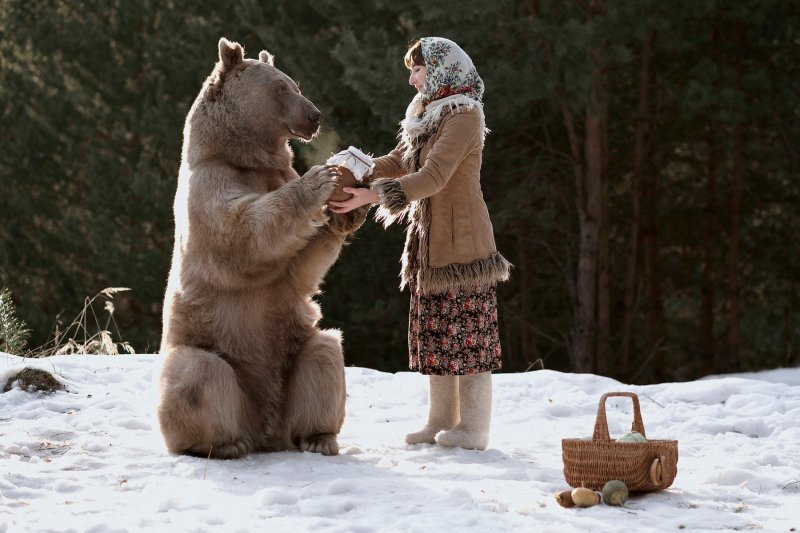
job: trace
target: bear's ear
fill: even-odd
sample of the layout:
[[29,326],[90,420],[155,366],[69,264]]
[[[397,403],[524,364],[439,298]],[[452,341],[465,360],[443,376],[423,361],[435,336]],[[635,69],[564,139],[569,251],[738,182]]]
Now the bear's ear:
[[219,41],[218,45],[219,51],[219,59],[222,63],[226,71],[229,70],[241,63],[244,58],[244,50],[238,43],[230,41],[223,37]]
[[271,66],[274,66],[274,55],[265,50],[262,50],[259,54],[259,60]]

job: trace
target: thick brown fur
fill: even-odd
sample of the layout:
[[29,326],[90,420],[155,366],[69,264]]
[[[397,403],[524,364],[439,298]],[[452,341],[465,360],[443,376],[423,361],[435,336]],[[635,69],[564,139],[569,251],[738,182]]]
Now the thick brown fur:
[[263,50],[257,60],[245,59],[242,46],[221,38],[217,63],[186,118],[182,159],[174,207],[176,231],[171,270],[165,296],[161,352],[164,358],[160,379],[159,424],[169,451],[228,459],[254,451],[298,449],[330,454],[338,453],[337,436],[345,415],[344,365],[339,331],[317,329],[320,309],[312,299],[329,267],[335,262],[347,235],[364,223],[366,208],[338,216],[323,209],[336,185],[334,170],[317,165],[301,177],[293,170],[289,138],[310,141],[318,131],[321,114],[288,76],[274,67],[274,56]]

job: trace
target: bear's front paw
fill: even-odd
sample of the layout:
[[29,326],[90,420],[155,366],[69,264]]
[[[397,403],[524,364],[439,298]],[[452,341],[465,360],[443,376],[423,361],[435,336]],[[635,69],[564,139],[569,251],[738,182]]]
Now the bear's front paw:
[[317,165],[313,167],[301,177],[301,182],[308,193],[309,204],[313,207],[317,207],[321,208],[328,200],[336,188],[339,175],[338,167],[327,165]]
[[335,231],[341,234],[349,234],[354,232],[360,228],[366,220],[367,213],[371,205],[367,204],[346,213],[338,213],[330,212],[329,226]]
[[299,450],[303,452],[307,451],[330,456],[338,454],[338,443],[334,434],[327,433],[314,435],[308,437],[302,438],[299,444]]

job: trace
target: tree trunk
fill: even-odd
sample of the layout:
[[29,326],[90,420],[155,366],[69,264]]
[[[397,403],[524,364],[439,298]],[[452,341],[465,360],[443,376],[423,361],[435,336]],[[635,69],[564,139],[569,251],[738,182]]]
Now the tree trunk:
[[638,273],[637,268],[639,249],[639,237],[641,230],[641,189],[646,159],[646,141],[650,131],[650,105],[649,101],[650,61],[653,41],[655,34],[654,30],[650,30],[645,37],[642,44],[642,54],[639,81],[639,97],[635,130],[634,160],[631,189],[631,198],[632,206],[628,256],[624,289],[624,303],[623,326],[620,355],[618,363],[620,375],[626,375],[628,371],[631,338],[634,316],[634,304],[636,297]]
[[[743,117],[734,128],[733,151],[732,186],[730,204],[731,213],[730,230],[730,245],[728,265],[729,315],[729,351],[726,371],[734,371],[741,369],[740,352],[741,337],[739,296],[740,290],[740,266],[741,212],[740,208],[744,167],[744,141],[743,137],[744,123]],[[739,52],[736,57],[736,90],[742,91],[741,81],[742,67],[741,56],[744,52],[744,24],[742,20],[737,20],[735,31],[736,48]]]
[[729,353],[726,370],[731,371],[741,370],[741,357],[740,353],[741,343],[740,308],[740,302],[739,297],[741,289],[740,270],[739,263],[740,257],[741,221],[740,203],[742,187],[742,168],[744,164],[741,152],[743,148],[742,131],[742,125],[737,125],[735,133],[734,143],[735,147],[733,175],[733,186],[731,202],[731,220],[730,224],[731,240],[729,255],[729,297],[730,301],[729,314]]
[[577,313],[573,338],[573,349],[575,361],[573,370],[579,372],[593,372],[597,346],[598,260],[601,215],[603,170],[602,165],[602,115],[599,88],[595,78],[589,104],[584,112],[585,130],[585,139],[584,144],[586,168],[583,188],[585,192],[583,201],[579,207],[580,235],[580,245],[577,278]]
[[791,311],[788,306],[784,306],[783,313],[783,360],[781,364],[788,367],[792,365],[792,348],[793,332],[791,328]]
[[605,67],[601,66],[597,81],[600,85],[599,90],[600,140],[600,193],[598,219],[598,246],[597,267],[598,271],[597,294],[597,338],[596,373],[609,376],[610,327],[610,287],[609,230],[608,157],[608,103],[607,99],[608,89],[607,73]]
[[[605,79],[606,72],[603,62],[602,47],[592,47],[589,52],[591,84],[590,93],[584,113],[584,126],[585,132],[584,147],[585,171],[582,183],[577,184],[579,196],[578,208],[580,228],[579,258],[578,262],[576,316],[574,323],[572,354],[573,358],[573,370],[577,372],[594,372],[597,359],[598,337],[598,283],[601,269],[598,264],[600,248],[601,228],[603,220],[603,191],[605,152],[604,154],[606,108],[607,104]],[[603,0],[589,0],[589,7],[593,16],[601,16],[606,12]],[[577,147],[572,142],[573,156]],[[576,138],[573,130],[572,141]],[[607,332],[605,341],[607,347]]]
[[527,240],[530,233],[527,218],[522,217],[517,227],[517,240],[518,256],[515,271],[516,277],[520,280],[521,288],[521,294],[519,314],[521,347],[519,352],[520,362],[524,366],[536,360],[534,343],[531,328],[529,321],[532,314],[531,296],[532,292],[531,274],[529,269],[528,252],[529,248]]
[[701,286],[702,297],[701,302],[700,333],[701,371],[706,374],[716,371],[719,361],[715,360],[714,333],[714,296],[715,288],[714,269],[715,265],[714,256],[714,242],[716,235],[716,193],[718,177],[718,157],[715,136],[715,124],[711,118],[708,122],[707,143],[707,178],[705,211],[703,221],[703,264]]
[[[665,353],[660,347],[665,335],[664,312],[660,263],[660,247],[661,239],[659,215],[660,205],[660,182],[659,175],[655,172],[645,172],[642,176],[643,207],[642,226],[642,233],[644,241],[644,268],[647,284],[649,348],[648,352],[653,353],[653,378],[657,381],[665,381],[673,376],[667,364]],[[657,101],[658,85],[656,81],[656,71],[651,71],[654,101]],[[655,47],[655,42],[651,45]]]
[[605,376],[609,376],[610,326],[610,279],[608,201],[608,187],[605,170],[601,175],[598,229],[597,280],[597,335],[596,358],[596,373]]
[[[576,130],[573,116],[570,110],[565,92],[560,88],[560,95],[562,115],[569,142],[576,196],[576,205],[579,222],[580,239],[578,265],[573,299],[574,311],[573,327],[570,350],[570,365],[573,372],[590,372],[594,342],[594,297],[587,302],[585,296],[589,290],[593,297],[595,276],[594,261],[597,256],[589,251],[592,242],[596,242],[596,222],[592,223],[586,208],[587,197],[579,138]],[[548,59],[552,61],[548,50]]]
[[[596,334],[596,306],[598,221],[600,187],[597,164],[598,159],[593,150],[599,150],[599,118],[587,109],[585,113],[586,131],[585,143],[587,167],[584,180],[578,184],[583,193],[578,195],[578,207],[580,238],[577,276],[576,313],[573,327],[572,354],[572,370],[576,372],[592,372],[595,352]],[[596,165],[590,170],[590,160]],[[590,141],[588,137],[593,137],[595,141]],[[595,179],[589,178],[590,173]]]
[[[599,245],[603,220],[603,182],[605,173],[607,113],[605,70],[602,60],[602,53],[593,47],[589,55],[592,70],[589,74],[592,79],[589,102],[583,111],[585,136],[581,143],[565,91],[559,86],[562,115],[569,142],[576,196],[576,203],[580,233],[577,271],[575,276],[574,315],[570,351],[571,369],[575,372],[594,372],[598,345],[597,325],[598,321],[598,281],[604,278],[605,310],[601,312],[601,320],[608,321],[607,273],[602,275],[598,267]],[[599,16],[605,13],[604,0],[588,0],[592,16]],[[552,51],[546,46],[548,62],[552,66]],[[607,354],[607,326],[603,343]],[[532,2],[531,11],[535,16],[536,4]],[[603,235],[608,238],[604,230]]]

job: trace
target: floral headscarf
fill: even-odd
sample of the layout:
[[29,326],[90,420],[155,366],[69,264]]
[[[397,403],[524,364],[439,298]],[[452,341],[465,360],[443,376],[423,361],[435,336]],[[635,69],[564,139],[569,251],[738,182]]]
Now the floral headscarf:
[[422,101],[423,105],[439,99],[458,94],[464,94],[471,98],[480,102],[484,91],[483,82],[469,56],[454,42],[445,38],[433,37],[420,38],[422,55],[427,69],[427,74],[422,94]]

